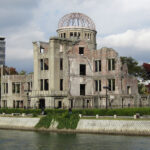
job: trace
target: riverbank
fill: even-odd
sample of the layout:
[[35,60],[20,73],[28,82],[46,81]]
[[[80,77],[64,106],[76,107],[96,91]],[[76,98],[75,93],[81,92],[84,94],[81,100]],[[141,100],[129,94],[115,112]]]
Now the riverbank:
[[90,119],[80,119],[79,121],[76,129],[57,129],[57,122],[53,122],[50,126],[49,128],[35,128],[35,127],[40,120],[40,118],[30,118],[16,117],[18,118],[12,117],[0,117],[0,129],[26,130],[39,131],[56,132],[60,132],[79,133],[96,133],[111,134],[134,135],[146,135],[150,136],[150,121],[148,120],[116,120]]

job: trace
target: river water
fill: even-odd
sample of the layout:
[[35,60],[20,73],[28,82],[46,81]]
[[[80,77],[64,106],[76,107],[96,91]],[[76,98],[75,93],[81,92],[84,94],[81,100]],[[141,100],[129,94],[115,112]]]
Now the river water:
[[0,130],[0,150],[150,150],[150,137],[138,136],[116,136],[112,135],[92,134],[63,134],[43,132],[24,131],[6,130]]

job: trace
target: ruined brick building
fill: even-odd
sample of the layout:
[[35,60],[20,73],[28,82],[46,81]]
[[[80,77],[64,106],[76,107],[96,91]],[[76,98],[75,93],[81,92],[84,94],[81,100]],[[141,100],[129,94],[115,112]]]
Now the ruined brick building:
[[58,24],[57,37],[50,37],[49,42],[40,42],[42,41],[33,42],[34,60],[34,71],[33,75],[18,76],[2,75],[2,91],[1,107],[27,107],[40,108],[44,107],[49,108],[92,108],[113,107],[117,107],[134,106],[138,105],[137,97],[138,97],[137,79],[135,77],[128,75],[127,64],[122,64],[117,52],[113,49],[104,47],[100,49],[97,49],[96,36],[97,33],[94,22],[86,15],[79,13],[70,13],[61,18]]

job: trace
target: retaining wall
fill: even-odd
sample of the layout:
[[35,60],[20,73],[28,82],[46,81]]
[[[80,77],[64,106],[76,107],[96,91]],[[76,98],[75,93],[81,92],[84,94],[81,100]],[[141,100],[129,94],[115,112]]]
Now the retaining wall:
[[105,133],[112,134],[137,135],[150,135],[150,121],[138,120],[108,120],[84,119],[80,119],[76,129],[75,130],[67,129],[57,129],[57,122],[52,122],[52,123],[49,129],[43,129],[45,128],[39,129],[34,128],[37,123],[39,122],[40,118],[24,118],[6,117],[0,117],[0,128],[10,129],[14,129],[37,130],[47,131],[66,132],[74,132],[93,133]]

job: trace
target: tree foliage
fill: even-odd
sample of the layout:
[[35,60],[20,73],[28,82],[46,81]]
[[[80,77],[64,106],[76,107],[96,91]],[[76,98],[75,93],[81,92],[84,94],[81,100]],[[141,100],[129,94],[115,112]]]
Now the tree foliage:
[[19,75],[26,75],[26,71],[22,70],[23,71],[19,72]]
[[142,77],[145,72],[142,66],[138,65],[138,63],[134,58],[130,57],[120,57],[121,59],[122,64],[125,64],[126,63],[128,67],[128,73],[131,75],[133,75],[137,77]]

